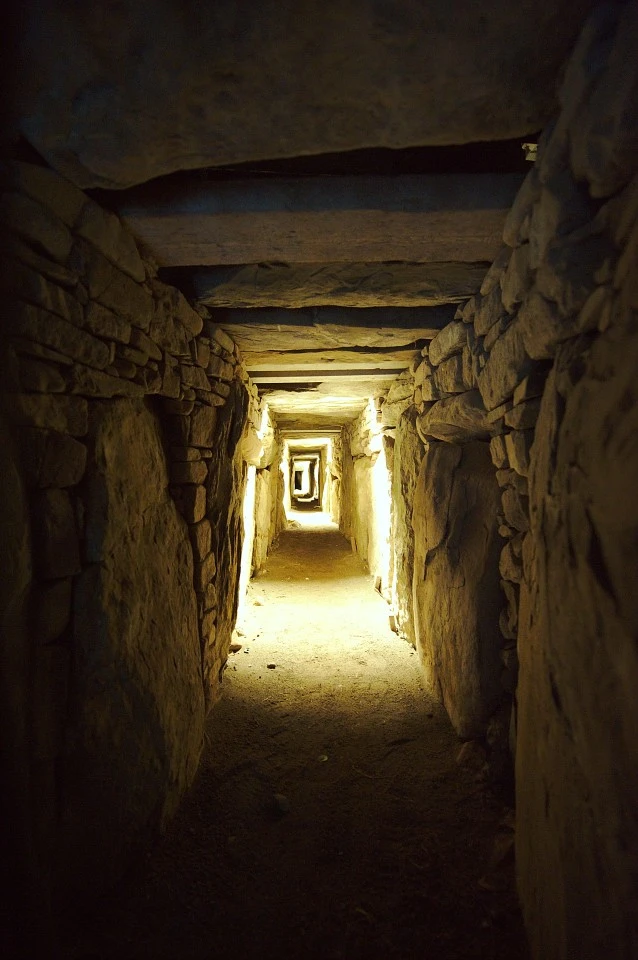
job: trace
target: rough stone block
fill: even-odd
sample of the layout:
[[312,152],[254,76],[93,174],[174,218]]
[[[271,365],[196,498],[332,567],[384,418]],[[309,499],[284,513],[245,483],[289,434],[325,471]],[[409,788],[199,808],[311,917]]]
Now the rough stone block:
[[533,276],[530,266],[529,249],[529,244],[522,244],[513,250],[507,267],[501,279],[501,298],[506,311],[511,314],[515,311],[516,305],[522,301],[530,288]]
[[110,353],[107,345],[100,340],[60,318],[37,307],[27,304],[11,304],[8,312],[7,325],[8,332],[20,337],[36,341],[61,353],[79,362],[102,369],[110,363]]
[[87,276],[88,288],[90,297],[144,331],[148,331],[155,312],[154,298],[138,283],[104,257],[96,249],[88,253]]
[[506,218],[503,231],[503,242],[514,249],[521,242],[520,235],[521,228],[525,220],[529,215],[540,191],[540,185],[537,170],[533,167],[527,175]]
[[543,297],[556,303],[560,314],[566,318],[573,317],[583,306],[595,286],[594,275],[608,257],[613,257],[614,251],[608,240],[600,236],[592,236],[581,239],[572,235],[562,240],[550,243],[544,260],[536,274],[536,289]]
[[485,409],[478,390],[472,390],[434,403],[424,415],[419,417],[417,422],[420,436],[426,438],[431,437],[453,443],[462,443],[479,439],[490,439],[490,425],[487,420]]
[[39,577],[46,580],[72,576],[80,571],[80,560],[78,536],[74,509],[68,492],[58,489],[48,489],[34,496],[33,507],[33,521],[34,537],[37,547],[35,558],[35,566]]
[[115,214],[105,210],[91,200],[87,199],[74,226],[74,232],[92,244],[110,261],[134,280],[141,283],[145,280],[145,270],[134,239]]
[[429,359],[432,365],[437,366],[450,356],[461,351],[466,342],[466,333],[464,325],[462,321],[452,321],[435,336],[430,343],[429,348]]
[[451,394],[463,392],[471,388],[471,384],[466,383],[464,375],[465,370],[463,354],[457,354],[443,361],[435,370],[434,375],[434,382],[441,394]]
[[502,493],[502,501],[503,511],[507,524],[520,532],[526,532],[529,528],[529,511],[527,498],[522,496],[512,487],[507,486]]
[[43,488],[52,487],[66,487],[75,485],[82,479],[86,465],[87,451],[85,445],[65,433],[35,428],[25,427],[20,432],[18,440],[27,482],[30,486]]
[[208,367],[207,372],[210,377],[215,377],[229,381],[233,379],[234,373],[234,369],[233,365],[225,361],[220,357],[212,356]]
[[523,575],[522,560],[522,534],[519,533],[512,539],[506,543],[501,552],[499,563],[499,569],[501,577],[505,580],[516,583],[520,583]]
[[26,391],[44,393],[63,393],[66,389],[66,379],[59,367],[49,363],[25,357],[21,357],[19,361],[19,379],[21,388]]
[[576,324],[567,320],[560,314],[556,304],[551,302],[534,289],[519,310],[517,321],[527,353],[534,359],[550,359],[555,355],[558,345],[576,334]]
[[149,355],[141,350],[126,344],[117,344],[116,349],[116,356],[126,360],[134,364],[138,367],[144,367],[147,363],[149,359]]
[[205,462],[200,461],[190,461],[182,463],[178,462],[171,464],[170,471],[170,479],[171,483],[184,484],[203,484],[207,476],[207,468]]
[[525,431],[529,429],[533,429],[537,421],[540,408],[540,397],[535,399],[524,401],[514,406],[510,411],[505,414],[505,424],[515,431]]
[[[99,371],[83,365],[75,364],[71,370],[70,381],[70,389],[72,393],[88,397],[106,398],[123,397],[133,398],[144,396],[145,390],[139,385],[124,377],[111,375],[105,371]],[[121,367],[117,367],[118,375]]]
[[499,435],[494,437],[490,441],[490,451],[492,458],[493,464],[498,468],[506,467],[508,463],[504,437]]
[[12,161],[6,165],[4,173],[12,187],[46,207],[69,227],[73,227],[86,200],[86,195],[68,180],[47,167],[21,161]]
[[206,391],[210,391],[210,383],[204,369],[199,366],[180,364],[180,371],[182,382],[188,386]]
[[168,354],[164,352],[160,366],[160,371],[162,378],[162,383],[161,392],[164,397],[175,399],[180,398],[181,386],[181,379],[179,375],[179,366],[176,360]]
[[213,444],[217,419],[217,413],[215,408],[197,404],[190,418],[189,442],[190,446],[210,448]]
[[532,370],[533,362],[526,350],[520,323],[517,317],[507,328],[501,337],[496,341],[478,378],[478,387],[486,408],[491,410],[511,397],[515,388]]
[[196,590],[201,591],[205,589],[206,585],[212,581],[215,576],[216,570],[216,561],[215,554],[210,552],[202,562],[195,561],[194,570],[194,581]]
[[485,352],[489,353],[496,342],[503,334],[512,321],[512,317],[505,312],[500,318],[488,331],[483,339],[482,347]]
[[46,279],[28,265],[6,257],[2,262],[0,273],[0,289],[5,293],[44,309],[59,316],[76,326],[81,326],[83,321],[83,308],[75,297],[62,287]]
[[78,272],[49,258],[38,253],[21,238],[8,231],[0,231],[0,250],[4,255],[28,265],[39,274],[56,283],[71,290],[75,290],[77,297]]
[[508,246],[504,246],[500,250],[481,283],[480,292],[481,297],[485,297],[496,287],[500,284],[501,278],[506,269],[512,252]]
[[212,340],[219,344],[221,347],[231,353],[234,352],[235,344],[231,337],[222,329],[214,323],[210,321],[206,321],[205,326],[206,335]]
[[132,328],[129,346],[139,351],[143,354],[155,361],[161,362],[164,355],[162,351],[152,339],[143,331],[138,328]]
[[78,437],[86,435],[88,428],[88,409],[86,401],[80,398],[61,395],[33,394],[20,394],[9,397],[10,411],[16,423],[69,434]]
[[533,372],[522,380],[520,384],[515,389],[513,397],[514,405],[518,405],[528,400],[541,397],[545,386],[548,370],[547,366],[537,365]]
[[194,524],[189,527],[189,533],[195,559],[199,561],[208,556],[211,551],[212,539],[211,526],[209,520],[205,519],[198,523]]
[[196,523],[204,519],[206,508],[206,492],[205,487],[201,486],[188,484],[177,488],[171,488],[173,492],[178,506],[182,514],[188,523]]
[[85,329],[97,336],[125,344],[130,343],[132,332],[132,327],[130,323],[100,304],[94,301],[87,304],[83,325]]
[[413,518],[415,545],[413,589],[417,646],[429,691],[442,699],[457,733],[462,737],[480,736],[501,695],[500,678],[501,669],[498,618],[502,603],[498,574],[498,559],[501,547],[496,528],[499,494],[486,444],[474,443],[462,447],[434,443],[429,445],[422,460],[414,499]]
[[32,244],[37,251],[42,251],[61,264],[66,264],[73,244],[73,238],[66,225],[48,209],[30,197],[17,193],[5,192],[0,199],[0,219],[9,228]]
[[506,312],[502,302],[500,285],[493,287],[486,296],[479,298],[474,316],[474,330],[477,337],[484,336],[495,324],[501,320]]

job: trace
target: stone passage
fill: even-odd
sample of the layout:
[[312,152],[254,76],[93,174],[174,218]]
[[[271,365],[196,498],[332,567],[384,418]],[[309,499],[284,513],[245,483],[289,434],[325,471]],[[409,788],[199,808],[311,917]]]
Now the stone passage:
[[230,956],[245,959],[306,956],[322,960],[416,957],[435,950],[440,960],[487,957],[491,960],[524,960],[526,952],[514,888],[512,814],[476,778],[476,766],[455,763],[458,744],[443,708],[423,691],[416,654],[387,628],[386,605],[374,590],[372,578],[333,525],[313,529],[305,512],[299,527],[283,533],[262,574],[252,582],[236,642],[242,647],[229,658],[222,700],[207,731],[207,743],[196,784],[167,834],[138,871],[91,917],[85,938],[68,947],[67,957],[156,958]]

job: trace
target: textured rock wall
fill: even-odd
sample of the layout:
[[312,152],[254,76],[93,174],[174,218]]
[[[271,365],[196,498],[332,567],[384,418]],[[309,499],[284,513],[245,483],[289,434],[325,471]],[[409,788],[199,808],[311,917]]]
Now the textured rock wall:
[[464,313],[484,346],[478,385],[492,421],[504,424],[503,433],[492,440],[492,452],[503,491],[503,531],[508,538],[499,562],[509,602],[501,620],[505,634],[518,649],[516,768],[517,794],[517,855],[519,886],[534,958],[635,957],[638,938],[637,804],[638,769],[636,687],[638,679],[636,571],[638,567],[637,456],[638,264],[638,11],[637,5],[602,7],[586,26],[566,71],[560,97],[562,112],[541,138],[537,160],[511,212],[504,235],[507,246],[486,279],[481,296]]
[[429,689],[441,699],[459,736],[464,738],[479,737],[485,733],[487,722],[499,705],[502,694],[500,683],[500,646],[497,627],[501,601],[498,573],[499,545],[496,516],[500,497],[486,443],[474,442],[463,445],[432,442],[427,447],[420,467],[413,510],[414,540],[414,616],[417,647]]
[[382,422],[381,401],[370,403],[359,417],[342,431],[342,465],[340,491],[340,529],[351,543],[353,549],[367,565],[372,575],[381,579],[381,589],[388,598],[392,580],[391,575],[389,543],[391,518],[390,513],[390,492],[391,474],[388,468],[387,443]]
[[412,595],[412,584],[414,565],[415,537],[412,521],[415,495],[424,446],[416,431],[416,409],[412,406],[403,413],[397,425],[394,450],[392,478],[392,549],[393,565],[392,602],[398,632],[414,646],[416,645]]
[[[161,282],[119,220],[47,168],[16,162],[3,170],[6,187],[0,202],[3,259],[0,278],[4,299],[3,351],[6,406],[19,456],[19,483],[29,501],[19,537],[32,536],[22,593],[30,614],[20,654],[30,690],[28,778],[41,801],[31,829],[40,878],[50,871],[59,896],[67,894],[64,872],[106,880],[120,869],[128,840],[167,818],[194,773],[200,750],[205,706],[217,695],[236,607],[236,562],[241,546],[241,506],[246,463],[240,443],[252,388],[233,340],[190,306],[177,290]],[[18,739],[21,722],[16,712],[11,722]]]

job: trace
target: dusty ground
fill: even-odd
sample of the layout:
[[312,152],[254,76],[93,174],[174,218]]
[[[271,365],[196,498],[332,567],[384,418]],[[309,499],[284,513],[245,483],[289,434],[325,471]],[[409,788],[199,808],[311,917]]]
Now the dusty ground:
[[264,573],[251,585],[238,639],[243,648],[231,656],[224,680],[224,698],[210,717],[205,754],[197,782],[167,834],[129,875],[112,898],[101,902],[72,937],[65,955],[86,960],[218,960],[423,958],[427,960],[521,960],[527,956],[513,888],[511,858],[493,869],[488,865],[495,842],[507,851],[511,841],[502,800],[455,759],[460,747],[441,707],[424,695],[415,653],[388,630],[388,608],[336,529],[312,530],[306,526],[283,533]]

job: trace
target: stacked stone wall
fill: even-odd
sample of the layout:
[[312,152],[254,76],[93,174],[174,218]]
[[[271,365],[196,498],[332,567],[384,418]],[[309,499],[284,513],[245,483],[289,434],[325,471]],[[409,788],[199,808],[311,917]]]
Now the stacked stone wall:
[[[201,748],[205,710],[218,694],[236,610],[245,461],[240,443],[254,392],[234,342],[203,312],[194,310],[179,291],[159,280],[156,269],[118,219],[50,169],[18,161],[4,167],[5,190],[1,198],[4,404],[18,454],[18,471],[28,499],[28,515],[22,519],[30,545],[30,576],[23,638],[32,706],[26,719],[14,711],[13,723],[27,723],[30,732],[32,788],[36,796],[35,841],[63,889],[62,874],[75,874],[80,885],[91,871],[108,880],[124,861],[127,843],[148,827],[165,821],[194,775]],[[79,821],[85,822],[91,836],[79,837]]]

